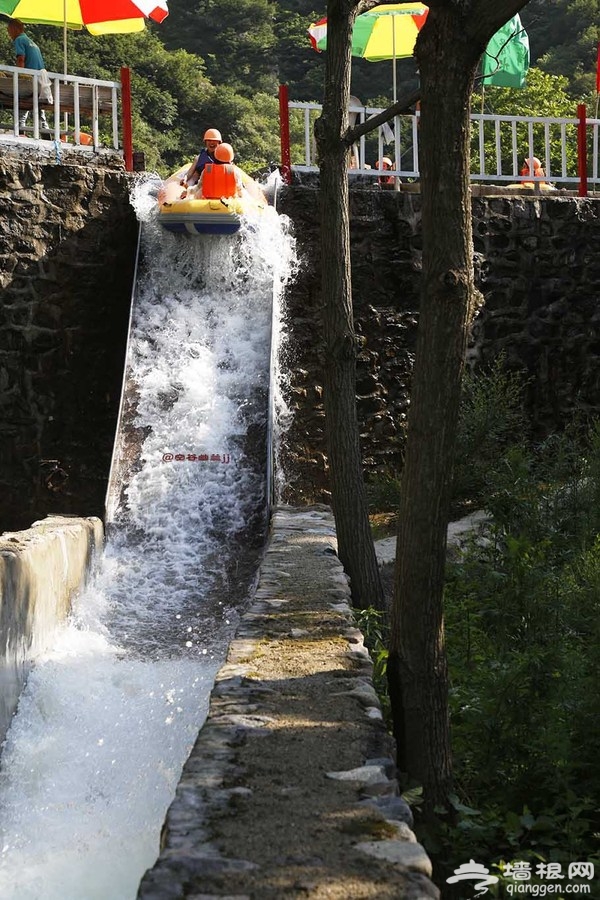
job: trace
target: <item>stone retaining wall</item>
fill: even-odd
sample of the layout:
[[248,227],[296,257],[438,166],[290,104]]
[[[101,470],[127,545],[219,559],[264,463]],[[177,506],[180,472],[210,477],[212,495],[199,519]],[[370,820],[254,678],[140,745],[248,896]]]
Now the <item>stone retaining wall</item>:
[[[554,196],[475,196],[472,201],[476,278],[486,301],[473,327],[469,357],[471,365],[488,365],[503,351],[512,370],[521,370],[528,380],[527,406],[534,433],[540,437],[564,425],[575,405],[600,413],[600,220],[600,199],[584,199],[558,194]],[[418,317],[422,259],[421,196],[413,192],[392,192],[357,187],[350,190],[351,259],[355,321],[359,341],[357,398],[365,467],[370,472],[399,469],[403,449]],[[277,207],[292,219],[302,262],[296,280],[286,293],[288,344],[286,363],[290,372],[289,394],[294,420],[285,445],[286,499],[293,502],[327,499],[328,480],[324,436],[322,360],[318,189],[310,184],[283,188]]]
[[74,596],[85,584],[96,554],[100,552],[103,541],[102,523],[98,518],[90,517],[83,519],[56,516],[34,523],[29,530],[3,533],[0,539],[0,744],[4,737],[32,662],[36,656],[50,646],[57,624],[67,616]]
[[[102,515],[120,393],[138,224],[128,198],[131,179],[123,170],[98,165],[83,167],[67,157],[60,166],[51,161],[5,157],[0,162],[0,282],[3,292],[0,328],[0,529],[26,527],[32,520],[53,512]],[[596,251],[600,235],[600,202],[557,194],[553,196],[475,196],[472,201],[476,273],[486,303],[474,325],[470,364],[489,364],[500,352],[529,379],[527,403],[535,434],[542,436],[563,425],[575,404],[597,413],[600,405],[600,257]],[[356,328],[360,343],[357,392],[365,468],[370,472],[398,471],[402,455],[418,318],[422,248],[420,194],[358,187],[350,191],[352,267]],[[302,262],[299,273],[286,292],[288,342],[283,366],[290,372],[289,395],[294,418],[283,456],[287,483],[284,499],[295,503],[328,498],[328,478],[323,426],[318,189],[312,185],[295,185],[281,190],[277,208],[292,219]]]
[[138,224],[128,198],[130,178],[122,169],[98,165],[57,164],[53,158],[11,156],[4,152],[0,161],[0,288],[2,292],[0,323],[0,531],[26,528],[34,519],[56,513],[102,516],[120,396]]

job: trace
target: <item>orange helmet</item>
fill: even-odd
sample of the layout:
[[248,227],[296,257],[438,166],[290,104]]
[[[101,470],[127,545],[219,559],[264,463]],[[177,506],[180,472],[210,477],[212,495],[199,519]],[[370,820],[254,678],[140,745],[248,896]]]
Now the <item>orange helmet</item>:
[[234,158],[234,152],[232,146],[228,143],[221,143],[215,150],[215,159],[223,163],[231,163]]
[[218,130],[213,128],[209,128],[205,133],[203,138],[205,142],[208,140],[215,140],[221,142],[222,138],[221,134]]

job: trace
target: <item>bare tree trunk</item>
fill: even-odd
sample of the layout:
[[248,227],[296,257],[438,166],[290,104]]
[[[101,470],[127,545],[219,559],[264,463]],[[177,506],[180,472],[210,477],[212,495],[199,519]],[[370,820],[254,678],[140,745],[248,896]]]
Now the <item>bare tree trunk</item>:
[[402,480],[392,630],[388,675],[393,704],[399,768],[424,785],[426,803],[431,807],[447,799],[452,777],[448,711],[448,682],[442,605],[448,516],[458,407],[468,333],[477,296],[473,281],[471,214],[469,182],[469,122],[470,100],[477,59],[467,46],[456,17],[439,11],[426,33],[424,29],[418,55],[421,79],[421,123],[420,127],[423,254],[423,279],[415,366],[412,381],[406,452]]
[[529,0],[470,0],[430,0],[428,20],[417,42],[416,52],[421,78],[421,108],[420,145],[423,251],[423,280],[415,366],[413,374],[406,452],[402,480],[388,674],[399,769],[423,785],[426,812],[447,801],[452,779],[448,705],[448,675],[444,637],[443,596],[447,530],[460,389],[470,325],[479,297],[474,285],[469,162],[469,121],[471,93],[479,57],[493,33]]
[[320,167],[320,192],[322,267],[322,315],[324,350],[324,400],[332,498],[340,559],[350,579],[353,602],[358,607],[383,607],[384,596],[368,518],[368,508],[364,483],[356,405],[356,338],[353,321],[350,256],[348,186],[348,102],[350,87],[350,44],[356,4],[353,0],[330,0],[327,7],[328,23],[328,41],[323,112],[315,127]]

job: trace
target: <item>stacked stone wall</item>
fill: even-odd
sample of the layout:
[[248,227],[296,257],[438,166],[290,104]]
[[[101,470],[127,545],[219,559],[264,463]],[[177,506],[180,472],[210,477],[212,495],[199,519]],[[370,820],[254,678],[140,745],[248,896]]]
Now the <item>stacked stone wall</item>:
[[[130,178],[122,169],[7,158],[0,161],[0,284],[3,292],[0,332],[0,531],[26,528],[32,520],[56,513],[102,516],[121,387],[138,226],[129,200]],[[489,364],[500,352],[529,378],[527,401],[533,432],[541,436],[564,424],[575,405],[597,413],[600,402],[600,255],[600,202],[559,195],[552,197],[473,197],[473,222],[476,274],[485,303],[473,327],[469,364]],[[397,472],[401,464],[418,319],[422,257],[420,194],[356,188],[350,191],[353,296],[359,345],[357,398],[365,464],[368,472]],[[282,190],[277,207],[292,220],[301,259],[299,274],[285,292],[287,343],[284,364],[289,372],[288,396],[294,415],[282,456],[285,467],[285,501],[297,503],[329,500],[323,402],[318,188],[296,185]]]
[[[595,413],[600,411],[600,200],[560,196],[489,196],[472,198],[476,278],[486,302],[473,325],[468,364],[489,366],[501,352],[511,369],[523,372],[528,382],[526,399],[533,435],[542,436],[563,426],[576,406]],[[364,460],[367,472],[397,473],[401,465],[418,319],[422,261],[421,200],[419,193],[357,189],[350,191],[352,279],[356,329],[359,343],[357,399]],[[286,473],[285,499],[294,503],[328,499],[328,487],[322,390],[323,348],[320,327],[320,261],[318,191],[314,186],[297,185],[283,190],[278,207],[292,219],[301,259],[299,274],[286,293],[288,344],[286,360],[290,372],[289,399],[294,415],[283,456]]]
[[129,176],[121,169],[90,165],[66,165],[7,156],[0,161],[0,285],[2,292],[0,326],[0,531],[26,528],[34,519],[57,513],[102,515],[120,394],[138,225],[129,202]]

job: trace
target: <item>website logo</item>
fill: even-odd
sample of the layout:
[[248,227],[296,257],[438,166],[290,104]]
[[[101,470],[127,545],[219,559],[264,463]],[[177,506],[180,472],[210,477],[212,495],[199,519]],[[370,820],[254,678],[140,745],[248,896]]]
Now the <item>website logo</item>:
[[500,880],[497,876],[489,874],[489,869],[471,859],[469,863],[461,865],[459,868],[454,870],[454,875],[446,879],[447,883],[455,883],[470,880],[476,882],[473,886],[475,891],[474,897],[482,896],[488,892],[488,886],[496,883]]
[[[511,898],[516,894],[527,894],[537,897],[546,897],[555,894],[562,896],[566,894],[580,894],[591,895],[591,882],[594,878],[595,872],[594,862],[580,861],[571,861],[565,871],[562,863],[553,861],[533,863],[523,860],[510,862],[504,862],[497,865],[501,873],[504,892]],[[481,897],[488,892],[488,887],[499,882],[500,878],[490,874],[487,868],[472,859],[467,863],[454,870],[454,875],[446,879],[448,884],[472,880],[475,893],[473,897]]]

